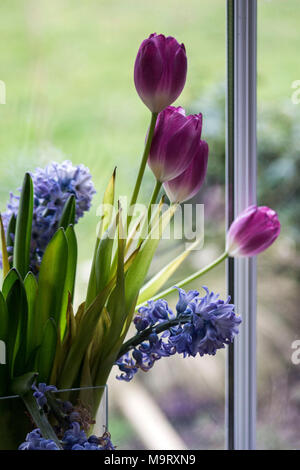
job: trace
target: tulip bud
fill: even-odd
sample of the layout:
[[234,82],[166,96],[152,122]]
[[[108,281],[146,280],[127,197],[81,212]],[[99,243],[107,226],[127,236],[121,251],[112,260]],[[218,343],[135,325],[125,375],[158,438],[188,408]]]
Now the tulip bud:
[[229,229],[227,236],[227,245],[226,249],[229,255],[233,257],[240,256],[255,256],[269,247],[276,239],[280,232],[280,223],[276,212],[268,207],[252,205],[246,209],[234,220]]
[[180,202],[180,203],[190,199],[197,194],[204,181],[206,174],[209,150],[208,145],[205,141],[200,141],[198,147],[198,148],[192,161],[184,172],[175,178],[164,183],[164,188],[171,202],[175,203]]
[[134,70],[134,80],[137,92],[144,103],[152,112],[158,113],[171,104],[177,99],[183,89],[186,80],[187,66],[187,60],[184,44],[180,45],[174,37],[166,37],[162,34],[158,35],[155,33],[149,36],[149,38],[143,41],[140,47],[136,58]]
[[170,106],[159,114],[155,129],[148,160],[148,164],[159,182],[164,182],[175,178],[184,172],[190,164],[198,151],[202,127],[202,114],[186,116],[184,109],[180,107],[176,108]]

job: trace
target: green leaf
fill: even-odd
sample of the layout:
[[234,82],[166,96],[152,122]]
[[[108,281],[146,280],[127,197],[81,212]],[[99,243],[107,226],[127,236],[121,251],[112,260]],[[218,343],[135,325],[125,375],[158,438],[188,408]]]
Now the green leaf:
[[34,317],[34,347],[38,346],[41,342],[45,325],[48,319],[52,317],[57,325],[60,325],[62,311],[62,307],[66,297],[68,297],[68,293],[65,288],[65,282],[67,273],[68,261],[68,243],[64,231],[61,227],[55,234],[49,243],[44,254],[40,268],[38,283],[38,291],[36,305],[36,311]]
[[4,298],[6,299],[14,283],[19,277],[17,270],[13,268],[14,269],[11,269],[5,278],[3,282],[2,291]]
[[76,205],[75,195],[71,195],[66,202],[58,225],[58,228],[62,227],[66,230],[69,225],[74,225],[75,221]]
[[77,259],[78,251],[77,240],[74,229],[73,225],[69,225],[66,231],[66,237],[68,245],[68,261],[67,270],[66,285],[66,289],[71,295],[71,300],[73,300],[76,274],[77,264]]
[[102,237],[99,244],[97,251],[95,262],[96,284],[96,291],[99,292],[106,286],[110,278],[111,264],[112,253],[114,241],[114,235],[116,230],[116,226],[118,222],[116,219],[106,231]]
[[22,280],[18,278],[13,284],[7,296],[6,300],[8,312],[8,329],[9,333],[7,337],[7,357],[10,377],[21,375],[25,368],[26,364],[26,348],[27,326],[27,313],[28,311],[26,293]]
[[65,282],[65,293],[63,299],[62,307],[60,317],[60,322],[59,326],[61,335],[61,339],[63,339],[65,333],[66,325],[66,317],[68,301],[68,293],[71,297],[71,302],[73,299],[76,274],[77,262],[77,256],[78,252],[77,241],[74,229],[72,225],[69,225],[65,233],[68,246],[68,259],[66,275]]
[[77,326],[73,310],[72,304],[72,300],[70,294],[69,295],[66,316],[67,323],[66,328],[66,332],[63,343],[62,344],[62,351],[64,355],[65,356],[66,356],[75,338],[76,334]]
[[115,342],[119,337],[123,327],[123,325],[127,315],[126,309],[124,309],[125,303],[125,287],[124,264],[125,243],[122,219],[122,211],[119,212],[118,235],[118,250],[117,255],[118,259],[117,272],[117,278],[115,287],[110,296],[107,305],[107,309],[111,322],[111,326],[105,338],[105,347],[109,350],[112,348]]
[[93,375],[96,384],[106,384],[107,375],[114,363],[122,341],[122,336],[125,326],[127,322],[127,316],[132,314],[125,310],[125,287],[124,264],[125,241],[124,237],[122,221],[120,212],[119,230],[118,233],[118,256],[117,279],[116,285],[109,299],[107,306],[107,311],[108,317],[105,317],[106,308],[104,309],[100,320],[103,320],[101,331],[103,340],[102,344],[98,344],[98,357],[93,357],[92,370]]
[[133,303],[136,302],[139,292],[144,282],[152,260],[164,230],[169,223],[177,208],[177,205],[173,205],[166,211],[162,215],[156,222],[151,231],[145,240],[140,250],[128,271],[125,281],[125,286],[126,298],[125,309],[127,312],[132,310]]
[[110,226],[113,214],[113,209],[115,194],[115,185],[116,167],[104,194],[102,205],[104,212],[101,216],[99,223],[99,229],[94,251],[93,259],[87,291],[87,295],[85,303],[86,310],[91,304],[96,297],[98,292],[97,287],[96,273],[95,266],[98,248],[102,236]]
[[79,327],[81,320],[83,317],[85,313],[85,302],[84,302],[80,304],[78,308],[75,316],[76,326]]
[[23,279],[24,279],[29,269],[30,250],[32,223],[33,209],[33,185],[31,177],[29,173],[26,173],[24,179],[20,199],[18,213],[16,223],[16,227],[13,257],[13,265],[18,271]]
[[0,340],[6,342],[7,338],[8,330],[8,315],[7,306],[3,295],[1,291],[0,292]]
[[76,339],[73,343],[70,349],[67,357],[64,363],[58,382],[58,386],[62,389],[71,388],[77,376],[87,349],[92,340],[97,324],[108,297],[114,285],[115,280],[112,280],[97,296],[93,302],[86,311],[80,321],[80,327],[76,335]]
[[136,222],[133,227],[127,238],[127,241],[125,249],[125,254],[127,254],[141,227],[141,225],[147,213],[146,208],[145,211],[142,215],[141,213],[141,215]]
[[[92,348],[88,348],[88,350],[85,355],[81,372],[80,381],[80,387],[91,387],[93,386],[93,382],[91,373],[90,364],[90,349]],[[88,402],[84,399],[82,399],[81,402],[86,404]]]
[[45,326],[44,331],[42,342],[37,355],[37,362],[40,382],[48,383],[50,377],[55,355],[57,343],[57,328],[55,322],[53,318],[49,318]]
[[32,353],[35,347],[35,342],[32,340],[35,335],[35,319],[34,317],[36,312],[35,309],[38,290],[38,284],[36,279],[32,272],[29,272],[26,277],[24,281],[24,285],[26,293],[27,299],[28,310],[27,331],[27,362],[32,357]]
[[157,293],[160,289],[167,281],[178,268],[187,257],[194,248],[199,244],[200,240],[196,240],[196,242],[190,244],[186,250],[173,260],[151,279],[143,287],[138,298],[138,302],[139,306],[144,303]]
[[77,325],[74,314],[72,304],[72,300],[69,292],[66,319],[66,329],[64,337],[63,342],[61,340],[61,336],[59,333],[57,340],[56,352],[53,364],[51,375],[51,383],[56,383],[59,375],[64,363],[66,357],[74,340],[76,335]]
[[0,213],[0,228],[1,240],[2,256],[3,276],[5,277],[8,273],[10,269],[10,264],[9,262],[7,249],[5,235],[2,218]]
[[105,385],[106,383],[112,368],[116,361],[118,354],[123,343],[133,318],[134,312],[134,306],[128,314],[124,325],[123,330],[119,339],[110,351],[105,351],[106,355],[102,356],[98,362],[97,367],[95,374],[94,383],[98,385]]
[[10,219],[7,229],[6,238],[6,243],[7,247],[9,246],[13,247],[14,243],[14,239],[16,227],[16,216],[13,214]]
[[103,201],[102,203],[104,211],[101,217],[100,229],[98,234],[98,238],[101,239],[102,236],[109,227],[111,223],[113,215],[113,209],[115,194],[115,185],[116,171],[116,167],[111,178],[104,194]]
[[107,332],[111,325],[111,319],[107,310],[105,306],[100,318],[95,331],[91,345],[91,352],[90,357],[91,371],[93,379],[93,383],[96,384],[97,382],[95,381],[98,368],[99,364],[99,361],[101,361],[101,355],[103,351],[103,344],[105,336]]

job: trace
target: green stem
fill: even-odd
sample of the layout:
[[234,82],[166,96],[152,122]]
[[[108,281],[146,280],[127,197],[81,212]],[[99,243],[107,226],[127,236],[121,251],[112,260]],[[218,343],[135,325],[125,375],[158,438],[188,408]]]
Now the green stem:
[[162,185],[162,183],[157,180],[152,194],[151,200],[148,207],[147,216],[144,221],[141,231],[140,240],[139,238],[138,246],[142,243],[144,239],[150,231],[150,225],[152,214],[152,206],[156,203],[158,195]]
[[[138,196],[143,177],[151,145],[154,133],[155,126],[158,115],[158,113],[152,113],[150,125],[148,134],[140,166],[138,174],[133,193],[131,198],[129,210],[131,206],[132,206],[136,203]],[[127,220],[127,227],[129,227],[130,222],[132,218],[132,215],[128,215]]]
[[[223,254],[214,261],[208,265],[204,268],[194,273],[188,277],[181,281],[177,283],[175,287],[171,287],[165,290],[160,292],[153,297],[151,297],[151,300],[157,300],[166,296],[176,291],[176,287],[183,287],[184,286],[194,280],[200,277],[208,272],[223,261],[228,257],[228,253],[225,251]],[[148,302],[146,301],[144,302],[135,308],[137,309],[141,306],[146,304]]]
[[184,324],[190,321],[190,315],[183,315],[173,319],[162,322],[157,325],[151,326],[142,331],[138,333],[123,344],[118,354],[117,360],[118,359],[128,352],[133,348],[137,347],[140,344],[145,341],[154,330],[158,334],[170,329],[170,328],[179,324]]
[[149,226],[150,224],[152,213],[152,205],[154,205],[156,203],[159,192],[161,188],[162,184],[161,182],[157,180],[153,192],[150,203],[148,209],[147,218]]

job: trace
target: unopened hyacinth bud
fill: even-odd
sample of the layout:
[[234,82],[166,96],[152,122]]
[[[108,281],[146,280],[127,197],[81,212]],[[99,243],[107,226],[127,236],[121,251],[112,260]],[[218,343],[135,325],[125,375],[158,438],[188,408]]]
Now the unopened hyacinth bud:
[[175,178],[164,183],[164,188],[171,202],[175,203],[179,202],[180,203],[190,199],[197,194],[204,181],[206,175],[209,149],[208,144],[204,141],[200,141],[198,147],[198,148],[192,161],[184,172]]
[[155,33],[149,36],[149,38],[143,41],[140,47],[136,58],[134,70],[134,80],[137,92],[144,103],[152,112],[158,113],[171,104],[178,98],[185,84],[187,71],[187,60],[184,44],[180,45],[174,37],[166,37],[162,34],[158,35]]
[[199,114],[186,116],[184,108],[178,107],[178,108],[169,106],[159,114],[155,129],[148,160],[148,163],[155,176],[158,181],[163,182],[174,179],[185,171],[198,153],[202,127],[202,113]]
[[227,236],[227,246],[226,248],[229,256],[255,256],[269,247],[276,239],[280,232],[280,223],[276,212],[269,207],[252,205],[246,209],[234,220],[229,229]]

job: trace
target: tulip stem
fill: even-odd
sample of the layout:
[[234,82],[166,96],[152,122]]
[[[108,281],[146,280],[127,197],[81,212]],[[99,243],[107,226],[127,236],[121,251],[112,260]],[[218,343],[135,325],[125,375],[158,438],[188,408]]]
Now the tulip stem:
[[[151,118],[150,126],[142,158],[138,174],[133,193],[131,198],[129,210],[131,206],[135,205],[137,200],[145,169],[148,158],[151,145],[154,133],[156,122],[159,113],[152,113]],[[129,213],[127,220],[127,226],[128,228],[132,218],[132,215]]]
[[148,209],[147,218],[149,226],[150,226],[150,224],[152,213],[152,205],[156,204],[157,198],[161,188],[162,184],[161,182],[157,180],[152,195],[150,203]]
[[[181,281],[177,283],[175,288],[174,286],[173,286],[165,290],[160,292],[150,299],[154,301],[163,298],[168,295],[176,291],[176,287],[181,287],[182,287],[205,274],[225,260],[228,256],[228,253],[225,251],[222,255],[215,260],[204,268],[194,273],[188,277]],[[136,309],[146,304],[148,302],[146,301],[136,307]]]
[[148,207],[147,216],[144,221],[142,226],[141,233],[138,244],[139,247],[143,241],[146,237],[150,231],[151,227],[152,207],[156,202],[157,200],[158,195],[162,185],[162,183],[157,180],[152,194],[152,196]]

